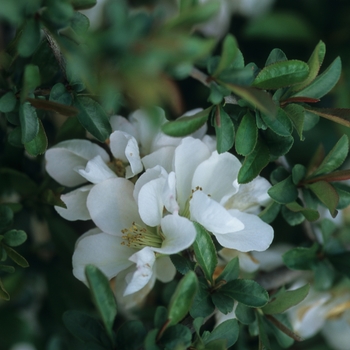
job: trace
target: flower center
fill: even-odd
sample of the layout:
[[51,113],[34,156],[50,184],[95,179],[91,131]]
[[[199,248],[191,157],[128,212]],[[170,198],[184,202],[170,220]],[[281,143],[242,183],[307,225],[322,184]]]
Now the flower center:
[[[183,210],[181,211],[180,215],[189,219],[190,219],[190,202],[193,196],[193,193],[197,192],[195,191],[200,191],[204,190],[201,188],[203,187],[197,186],[195,188],[191,190],[191,194],[189,198],[187,200],[185,204],[185,206]],[[210,197],[211,195],[209,194],[206,196]]]
[[334,319],[340,317],[344,312],[350,308],[350,301],[346,301],[342,303],[341,304],[337,305],[333,308],[326,314],[326,318],[329,319]]
[[108,163],[110,169],[116,173],[118,177],[125,177],[125,166],[122,160],[118,159],[113,159],[112,161]]
[[130,247],[130,248],[141,249],[145,247],[150,247],[161,248],[163,240],[161,235],[146,228],[134,222],[133,222],[131,227],[124,229],[121,231],[123,235],[122,238],[124,241],[120,244]]

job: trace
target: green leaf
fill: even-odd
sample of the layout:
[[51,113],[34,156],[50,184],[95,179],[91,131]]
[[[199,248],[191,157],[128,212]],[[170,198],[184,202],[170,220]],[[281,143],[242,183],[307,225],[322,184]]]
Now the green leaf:
[[277,62],[286,61],[287,61],[287,58],[284,52],[281,50],[277,48],[274,48],[270,53],[266,61],[265,66],[268,66]]
[[9,227],[12,224],[13,220],[13,212],[7,205],[1,204],[0,207],[0,231],[2,231]]
[[210,235],[206,229],[198,223],[194,223],[197,232],[195,242],[194,240],[193,246],[194,252],[198,263],[201,267],[207,280],[213,283],[213,274],[217,264],[217,257],[215,247]]
[[236,40],[231,34],[227,34],[225,38],[223,44],[220,60],[213,74],[211,74],[215,77],[217,76],[226,69],[227,69],[234,60],[238,49]]
[[116,339],[116,347],[119,349],[137,350],[142,348],[143,342],[146,336],[147,332],[141,321],[136,320],[132,320],[124,323],[120,326],[117,332]]
[[29,142],[24,144],[26,150],[30,155],[35,156],[45,153],[46,150],[48,145],[48,142],[44,127],[43,127],[42,123],[39,119],[39,130],[37,134],[34,139]]
[[71,104],[73,100],[72,96],[67,90],[65,86],[61,83],[56,83],[52,88],[50,92],[49,100],[53,102],[58,102],[56,103],[67,105],[71,105]]
[[249,111],[244,115],[241,121],[238,128],[236,133],[235,148],[237,153],[244,156],[248,156],[251,152],[252,153],[256,145],[258,136],[258,130],[254,118]]
[[225,111],[221,105],[216,107],[215,111],[216,111],[214,119],[214,123],[217,140],[217,150],[219,154],[229,151],[232,147],[234,143],[234,125],[229,115]]
[[174,325],[181,321],[186,315],[190,309],[192,305],[193,300],[198,288],[198,283],[196,275],[193,271],[189,271],[180,281],[172,297],[170,302],[168,314],[168,318],[170,321],[169,325]]
[[87,265],[85,268],[85,273],[92,297],[96,307],[102,319],[103,323],[110,338],[113,342],[113,326],[114,320],[117,314],[117,307],[114,295],[110,287],[108,278],[96,267],[92,265]]
[[336,209],[338,205],[339,200],[339,196],[337,192],[333,186],[329,183],[325,181],[317,181],[317,182],[307,185],[307,189],[308,187],[316,196],[329,210],[332,216],[335,217],[337,213]]
[[332,221],[326,218],[321,221],[321,229],[323,241],[325,245],[328,243],[332,235],[336,230],[337,229],[337,225]]
[[166,134],[170,136],[178,137],[185,136],[191,134],[197,130],[206,123],[210,113],[212,107],[210,107],[201,111],[190,117],[180,118],[175,121],[171,121],[162,125],[162,131]]
[[264,143],[258,140],[254,151],[247,156],[246,157],[238,174],[238,182],[241,184],[247,183],[251,181],[258,176],[260,172],[269,162],[270,158],[268,149]]
[[231,91],[235,94],[244,99],[250,103],[262,112],[266,114],[269,114],[273,116],[277,114],[277,108],[271,97],[271,95],[264,91],[251,87],[242,86],[230,83],[226,83],[221,81],[218,81],[219,84],[225,87]]
[[332,265],[328,260],[329,259],[323,259],[325,260],[318,261],[312,268],[314,276],[313,287],[317,290],[328,290],[333,286],[336,275],[335,271]]
[[283,206],[281,212],[281,213],[283,217],[290,226],[295,226],[300,224],[305,220],[305,216],[299,211],[293,211],[289,210],[286,206]]
[[[161,338],[161,342],[165,347],[165,349],[186,349],[190,346],[192,337],[191,330],[190,332],[189,328],[181,324],[177,324],[175,325],[170,327],[165,330]],[[129,350],[129,347],[124,348]]]
[[309,283],[299,288],[289,291],[285,291],[276,295],[276,297],[272,297],[271,301],[261,309],[266,314],[276,314],[281,313],[285,311],[291,307],[300,303],[308,294],[310,287]]
[[5,250],[7,254],[15,263],[24,268],[28,267],[29,265],[26,259],[13,249],[5,245],[3,245],[3,247]]
[[318,244],[314,244],[311,248],[307,248],[301,247],[294,248],[283,254],[282,257],[283,261],[288,268],[295,270],[310,270],[317,261],[317,252],[319,248]]
[[154,318],[154,326],[159,329],[161,329],[167,321],[167,317],[168,313],[167,308],[163,306],[158,306],[155,313]]
[[284,110],[280,108],[278,108],[277,114],[276,116],[272,116],[267,114],[262,113],[261,116],[264,122],[272,131],[281,136],[290,136],[293,130],[293,126],[292,122]]
[[76,337],[84,343],[104,344],[108,345],[109,341],[108,337],[103,327],[99,321],[92,317],[82,312],[75,310],[69,310],[64,313],[62,317],[63,322],[66,328]]
[[23,144],[25,144],[33,140],[37,135],[39,131],[39,120],[37,116],[35,108],[28,102],[24,102],[20,107],[19,113],[20,115],[20,119],[22,135],[21,139]]
[[287,177],[287,178],[271,187],[268,191],[269,196],[277,202],[281,204],[288,204],[286,203],[294,202],[298,196],[298,191],[292,180],[292,176],[291,175]]
[[205,338],[205,344],[207,344],[212,341],[222,339],[226,339],[227,342],[226,347],[228,348],[235,344],[238,338],[239,334],[239,327],[238,323],[236,319],[231,319],[223,322],[216,327],[214,329],[210,334],[209,336]]
[[77,116],[80,122],[86,129],[89,132],[100,141],[103,142],[109,137],[112,131],[110,123],[108,118],[105,112],[99,104],[91,98],[82,96],[77,96],[74,102],[74,107],[78,108],[79,112]]
[[284,155],[289,152],[289,151],[293,145],[294,141],[294,137],[292,136],[288,136],[286,137],[278,135],[268,128],[264,133],[265,140],[264,140],[269,152],[270,156],[270,160],[273,160],[273,157],[279,157]]
[[18,246],[22,244],[26,241],[27,237],[27,235],[24,231],[20,230],[18,230],[12,229],[14,230],[7,231],[4,235],[4,237],[3,242],[12,247],[14,247]]
[[23,85],[22,90],[20,94],[20,99],[21,103],[23,103],[27,97],[29,93],[33,93],[36,87],[40,86],[40,74],[38,66],[31,64],[27,64],[25,67],[23,77]]
[[178,272],[184,275],[188,272],[192,270],[194,270],[195,264],[195,263],[187,259],[181,255],[179,254],[175,254],[170,256],[171,260]]
[[238,303],[238,304],[235,310],[235,314],[238,320],[245,325],[253,324],[252,323],[256,321],[256,316],[254,311],[255,310],[241,303]]
[[[350,187],[344,184],[340,183],[333,183],[333,186],[336,190],[339,196],[339,202],[337,208],[338,209],[344,209],[350,205]],[[350,179],[350,170],[348,173]]]
[[229,282],[238,278],[240,270],[239,269],[239,262],[238,257],[235,258],[229,261],[229,263],[227,263],[225,267],[219,276],[216,278],[215,283],[216,284],[217,284],[221,281]]
[[346,252],[342,253],[333,255],[329,255],[328,258],[331,263],[334,267],[337,270],[343,274],[350,278],[350,252]]
[[215,309],[215,307],[211,299],[211,295],[209,291],[210,286],[208,284],[207,280],[203,277],[199,277],[198,280],[198,289],[193,301],[192,308],[191,306],[190,314],[193,318],[202,317],[206,317],[210,315]]
[[292,179],[294,184],[297,185],[298,185],[300,181],[304,178],[306,174],[306,170],[305,166],[304,166],[300,164],[297,164],[293,167],[292,172]]
[[91,8],[96,5],[97,1],[98,0],[70,0],[70,2],[75,10],[82,10]]
[[315,115],[320,116],[327,119],[350,128],[350,109],[344,108],[313,108],[309,107],[305,110],[308,112]]
[[305,116],[304,120],[303,131],[308,131],[310,130],[319,122],[320,118],[319,116],[305,109],[304,110],[304,116]]
[[306,208],[303,207],[296,202],[292,202],[287,204],[286,205],[286,206],[290,211],[298,213],[299,212],[309,221],[314,221],[318,219],[319,219],[320,216],[317,210]]
[[304,62],[297,60],[290,60],[286,61],[280,61],[272,64],[263,68],[253,82],[252,86],[263,89],[276,89],[296,84],[301,82],[306,79],[309,73],[309,69],[308,65]]
[[9,294],[4,287],[1,278],[0,281],[0,298],[1,298],[7,301],[10,300],[10,296]]
[[271,201],[269,205],[260,212],[258,216],[265,222],[269,224],[270,223],[276,218],[280,210],[281,206],[280,204],[274,201]]
[[288,104],[284,109],[285,112],[292,122],[299,136],[300,140],[304,140],[303,134],[304,129],[305,113],[305,108],[297,104]]
[[227,283],[220,288],[220,292],[230,297],[247,306],[254,307],[260,307],[264,306],[268,302],[269,298],[267,291],[256,282],[252,280],[237,279]]
[[[294,333],[289,329],[292,328],[288,318],[287,314],[280,314],[272,316],[269,315],[265,317],[270,319],[264,319],[263,321],[269,332],[271,334],[275,337],[279,345],[283,348],[287,348],[291,347],[295,340],[301,340],[300,338],[296,338]],[[273,318],[275,323],[272,323],[270,318],[274,317]],[[277,321],[279,323],[279,327],[276,326]]]
[[349,148],[349,144],[348,137],[344,134],[324,159],[316,171],[311,176],[315,176],[328,173],[336,169],[342,165],[346,158],[348,154]]
[[15,268],[12,266],[4,265],[0,265],[0,271],[2,272],[9,273],[13,273],[15,272]]
[[16,105],[17,101],[15,94],[11,91],[9,91],[2,96],[1,95],[0,102],[0,112],[7,113],[13,111]]
[[327,69],[312,82],[312,83],[302,90],[292,96],[298,96],[315,98],[319,99],[328,93],[335,86],[338,81],[340,77],[342,67],[341,66],[341,61],[338,56]]
[[220,293],[220,290],[212,294],[211,297],[213,303],[220,312],[226,315],[227,314],[233,310],[234,304],[234,299],[231,297],[222,293]]
[[18,52],[20,56],[24,57],[28,57],[32,55],[36,49],[40,41],[40,22],[35,18],[29,18],[24,25],[22,33],[18,42]]
[[301,90],[310,84],[317,76],[324,59],[326,51],[326,47],[324,43],[320,40],[319,42],[316,46],[308,62],[307,61],[309,68],[309,74],[307,78],[303,82],[293,86],[289,91],[297,91]]

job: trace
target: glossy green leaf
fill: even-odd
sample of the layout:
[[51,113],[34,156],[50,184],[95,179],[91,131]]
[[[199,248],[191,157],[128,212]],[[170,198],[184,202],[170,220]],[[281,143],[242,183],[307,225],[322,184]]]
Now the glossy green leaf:
[[328,258],[331,263],[334,267],[337,270],[343,274],[350,278],[350,252],[346,252],[342,253],[333,255],[329,255]]
[[298,191],[292,180],[292,176],[287,177],[287,178],[271,187],[268,191],[269,196],[277,202],[281,204],[288,204],[286,203],[294,202],[298,196]]
[[18,265],[24,268],[29,267],[27,260],[16,251],[8,246],[4,245],[3,246],[8,256],[12,260]]
[[0,112],[7,113],[13,111],[16,105],[17,101],[15,94],[11,91],[9,91],[2,96],[1,95],[0,102]]
[[305,221],[305,216],[299,211],[293,211],[289,210],[287,206],[282,206],[281,212],[282,216],[290,226],[295,226],[300,224]]
[[262,113],[261,116],[264,122],[272,131],[281,136],[290,136],[293,130],[293,126],[292,122],[289,118],[285,111],[283,109],[279,108],[275,117],[267,114]]
[[268,149],[264,143],[260,141],[258,141],[255,148],[253,152],[246,157],[238,174],[238,182],[242,184],[247,183],[251,181],[258,176],[260,172],[269,162],[270,158]]
[[194,262],[190,261],[181,255],[179,254],[175,254],[170,256],[171,260],[178,272],[179,272],[183,275],[184,275],[191,270],[194,270],[195,264]]
[[171,326],[165,330],[161,338],[161,343],[165,345],[165,349],[186,349],[190,346],[191,342],[192,336],[191,332],[189,328],[181,324],[177,324],[173,326]]
[[271,201],[267,207],[262,210],[259,214],[259,217],[265,222],[269,224],[270,223],[276,218],[280,210],[281,206],[280,204],[274,201]]
[[10,300],[10,296],[9,293],[8,293],[3,285],[1,278],[0,280],[0,298],[6,300],[6,301]]
[[335,217],[337,213],[336,209],[338,205],[339,200],[339,196],[337,192],[333,186],[329,183],[325,181],[318,181],[307,186],[316,196],[329,210],[332,216]]
[[186,315],[189,311],[192,305],[193,300],[198,288],[198,283],[196,275],[193,271],[189,271],[180,281],[171,299],[168,311],[168,318],[170,321],[169,325],[174,325],[181,321]]
[[88,9],[96,5],[97,1],[98,0],[70,0],[71,3],[75,10],[81,10]]
[[256,282],[252,280],[237,279],[227,283],[220,288],[220,292],[226,295],[247,306],[254,307],[262,307],[268,302],[269,298],[267,291]]
[[211,299],[211,295],[209,291],[210,286],[209,285],[207,281],[204,277],[199,277],[198,280],[198,289],[196,294],[195,295],[192,306],[190,311],[190,315],[194,318],[201,317],[206,317],[210,315],[215,309],[215,307]]
[[308,65],[304,62],[297,60],[289,60],[287,61],[280,61],[272,64],[263,68],[253,82],[252,86],[263,89],[276,89],[296,84],[306,79],[309,73],[309,69]]
[[285,311],[291,307],[301,302],[308,294],[310,287],[309,283],[299,288],[289,291],[285,291],[276,295],[276,297],[272,297],[271,301],[261,309],[266,314],[276,314],[281,313]]
[[303,131],[308,131],[310,130],[319,122],[320,118],[319,116],[314,113],[312,113],[309,111],[305,109],[304,112],[304,116],[305,116],[304,120]]
[[33,140],[37,135],[39,131],[40,126],[39,125],[39,120],[37,116],[35,108],[28,102],[24,102],[20,107],[19,113],[20,115],[20,119],[22,135],[21,139],[22,143],[26,144],[27,143]]
[[277,112],[277,108],[271,97],[271,95],[264,91],[250,87],[246,87],[228,83],[223,83],[221,84],[230,90],[235,94],[246,100],[262,112],[274,116]]
[[26,241],[27,237],[27,234],[22,230],[18,230],[12,229],[14,230],[7,231],[4,235],[4,237],[3,242],[12,247],[14,247],[18,246],[22,244]]
[[247,325],[251,324],[256,321],[256,316],[254,311],[255,310],[241,303],[238,303],[238,304],[235,310],[235,314],[237,318],[242,324]]
[[221,281],[229,282],[238,278],[240,270],[239,269],[239,261],[237,256],[236,258],[232,259],[228,262],[223,270],[217,278],[216,277],[215,283],[217,284]]
[[59,103],[60,104],[69,105],[73,102],[72,96],[67,90],[65,86],[61,83],[56,83],[52,88],[50,92],[49,100],[55,102]]
[[300,164],[296,164],[292,169],[292,179],[294,184],[297,185],[298,185],[300,181],[304,178],[306,174],[306,170],[305,166],[304,166]]
[[43,126],[41,121],[39,119],[39,130],[37,134],[34,139],[29,142],[24,144],[26,150],[30,155],[35,156],[45,153],[46,150],[48,145],[48,142],[44,127]]
[[270,53],[266,61],[265,66],[268,66],[277,62],[287,61],[287,58],[284,52],[281,50],[277,48],[274,48]]
[[324,159],[316,171],[311,176],[315,176],[328,173],[336,169],[342,165],[346,158],[348,154],[349,148],[349,141],[347,136],[344,134]]
[[265,143],[268,148],[269,153],[272,161],[273,157],[279,157],[284,155],[287,154],[293,145],[294,141],[294,137],[292,136],[288,136],[286,137],[278,135],[268,128],[264,133],[265,139]]
[[210,85],[210,94],[207,100],[213,104],[217,105],[221,103],[222,103],[223,99],[224,99],[224,95],[221,90],[220,86],[214,82],[211,82]]
[[222,339],[226,339],[227,343],[226,344],[226,348],[228,348],[235,344],[238,338],[239,334],[239,327],[238,323],[236,319],[231,319],[223,322],[214,328],[214,329],[210,334],[209,336],[205,338],[205,344],[207,344],[212,341]]
[[232,311],[234,306],[234,299],[231,297],[218,291],[211,295],[211,298],[213,303],[218,310],[225,315]]
[[270,343],[267,333],[265,323],[263,317],[258,312],[257,315],[258,324],[259,336],[259,350],[261,349],[262,350],[267,349],[265,350],[270,350],[272,349]]
[[103,142],[108,138],[112,131],[110,123],[108,118],[105,112],[99,104],[91,98],[82,96],[78,96],[74,102],[74,107],[78,108],[79,112],[77,116],[80,122],[86,129],[89,132],[100,141]]
[[14,213],[13,212],[7,205],[1,204],[0,207],[0,231],[1,231],[7,228],[12,224],[13,220]]
[[234,136],[235,134],[234,129],[234,125],[229,115],[225,111],[221,105],[216,107],[215,112],[214,119],[214,123],[217,141],[217,150],[219,154],[229,151],[232,147],[234,143]]
[[295,270],[310,270],[314,266],[317,261],[317,252],[319,248],[318,244],[314,244],[311,248],[307,248],[301,247],[294,248],[283,254],[282,257],[283,261],[288,268]]
[[284,109],[285,112],[288,116],[292,122],[299,136],[300,140],[304,139],[303,135],[303,131],[305,130],[304,126],[305,118],[305,108],[297,104],[288,104]]
[[219,63],[214,72],[213,75],[215,77],[217,76],[226,69],[227,69],[234,60],[238,49],[236,40],[231,34],[227,34],[223,42],[222,51]]
[[22,89],[20,95],[20,99],[21,103],[23,103],[27,97],[29,93],[33,93],[35,89],[36,88],[40,85],[41,79],[39,69],[39,67],[35,65],[31,64],[27,64],[25,67],[23,77],[23,82]]
[[198,129],[205,124],[208,118],[212,107],[206,109],[199,112],[192,116],[184,118],[180,118],[175,121],[168,122],[162,125],[162,131],[166,134],[170,136],[179,137],[188,135],[194,132]]
[[108,278],[96,267],[92,265],[87,265],[85,268],[85,274],[88,284],[90,288],[91,295],[97,309],[101,317],[106,330],[111,340],[113,340],[113,332],[112,328],[113,326],[114,320],[117,314],[117,306],[114,295],[110,287]]
[[116,349],[124,349],[137,350],[142,348],[143,342],[146,336],[147,332],[142,322],[138,320],[131,320],[122,324],[118,329],[116,336]]
[[23,28],[22,34],[18,42],[18,51],[19,55],[24,57],[28,57],[33,54],[37,47],[40,41],[40,23],[37,19],[33,17],[28,19],[25,24]]
[[312,82],[312,83],[302,90],[292,96],[298,96],[316,98],[320,98],[327,94],[330,90],[331,91],[338,81],[340,77],[342,67],[340,58],[338,56],[327,69]]
[[317,210],[306,208],[303,207],[296,202],[293,202],[286,204],[286,206],[289,210],[298,213],[296,212],[300,212],[308,221],[314,221],[318,219],[319,219],[320,216]]
[[196,235],[196,239],[193,244],[193,247],[196,258],[196,260],[202,269],[207,280],[213,283],[213,274],[217,264],[217,256],[216,252],[215,247],[209,233],[204,227],[197,223],[194,223],[196,230],[197,234]]
[[324,43],[325,42],[319,41],[307,63],[308,63],[309,69],[309,74],[307,78],[303,82],[292,87],[291,87],[290,91],[297,91],[301,90],[310,84],[317,76],[324,59],[326,51],[326,47]]
[[244,116],[241,121],[238,128],[236,133],[235,148],[237,153],[241,155],[246,156],[250,154],[254,149],[256,145],[258,136],[258,130],[256,124],[255,119],[248,110]]

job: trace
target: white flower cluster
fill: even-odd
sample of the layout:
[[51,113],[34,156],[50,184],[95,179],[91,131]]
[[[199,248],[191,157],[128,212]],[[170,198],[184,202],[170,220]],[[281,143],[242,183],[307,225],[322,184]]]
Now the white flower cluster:
[[[68,220],[92,220],[97,227],[82,235],[77,242],[73,258],[73,274],[80,280],[85,282],[84,268],[88,264],[94,264],[110,279],[117,277],[116,293],[127,306],[132,306],[143,298],[152,288],[157,278],[164,283],[172,280],[176,271],[169,257],[190,247],[196,238],[196,229],[193,223],[199,223],[215,237],[222,247],[243,252],[267,250],[273,240],[273,229],[256,215],[269,200],[267,192],[271,184],[261,176],[246,185],[238,184],[237,176],[242,163],[231,153],[217,154],[215,139],[206,134],[206,125],[189,137],[177,138],[167,136],[161,132],[161,125],[167,122],[163,110],[159,109],[154,114],[148,114],[141,110],[134,112],[128,119],[118,116],[111,117],[112,132],[106,149],[88,140],[73,140],[61,142],[46,152],[46,170],[59,183],[68,187],[81,186],[61,196],[68,209],[55,207],[59,214]],[[191,115],[198,111],[191,111],[184,116]]]

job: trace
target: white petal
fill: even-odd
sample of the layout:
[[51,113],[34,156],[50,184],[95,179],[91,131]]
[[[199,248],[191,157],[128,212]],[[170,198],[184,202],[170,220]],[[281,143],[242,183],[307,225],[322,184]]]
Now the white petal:
[[164,238],[161,248],[152,248],[152,250],[159,253],[168,255],[177,253],[187,248],[194,242],[196,235],[196,230],[192,222],[186,218],[180,216],[176,214],[165,216],[161,221],[161,226]]
[[325,325],[322,330],[322,334],[325,338],[329,345],[335,350],[350,350],[350,323],[344,318],[337,319],[327,320]]
[[106,180],[94,186],[91,190],[87,200],[87,206],[92,219],[97,226],[104,232],[116,235],[122,235],[121,230],[128,228],[130,228],[133,222],[143,224],[139,216],[137,205],[133,197],[134,186],[131,181],[121,178],[115,178]]
[[65,203],[67,207],[66,209],[61,207],[55,206],[56,211],[64,218],[69,221],[82,220],[90,220],[91,218],[88,210],[86,204],[87,199],[89,192],[93,185],[87,185],[89,186],[84,186],[77,189],[61,196],[61,200]]
[[98,145],[86,140],[70,140],[59,143],[50,149],[45,153],[46,165],[46,170],[52,178],[53,178],[62,185],[70,187],[76,186],[86,182],[86,180],[77,173],[73,168],[80,167],[85,167],[88,161],[98,155],[100,155],[105,162],[109,161],[109,157],[106,151]]
[[179,146],[175,149],[175,159],[174,163],[177,183],[177,198],[181,208],[183,209],[187,200],[188,200],[191,194],[192,177],[198,165],[202,162],[210,157],[210,153],[208,147],[201,141],[197,139],[193,139],[192,137],[186,137]]
[[201,191],[195,191],[190,202],[190,206],[191,220],[199,223],[205,227],[209,231],[215,234],[217,233],[224,234],[239,231],[243,229],[244,225],[241,220],[234,217],[222,206],[213,200]]
[[164,206],[162,200],[162,194],[164,186],[166,180],[163,178],[158,178],[147,183],[141,188],[139,193],[138,200],[139,213],[141,218],[146,225],[153,227],[159,225],[162,217],[163,211]]
[[162,195],[163,202],[165,207],[170,213],[174,213],[179,211],[179,206],[176,200],[176,180],[175,173],[171,172],[168,176],[166,181],[164,187]]
[[136,263],[136,270],[125,277],[128,283],[127,287],[124,292],[124,296],[134,293],[142,289],[150,280],[153,274],[153,267],[156,258],[154,252],[148,247],[146,247],[132,255],[129,260]]
[[237,210],[229,210],[228,212],[244,224],[244,229],[237,232],[232,232],[225,234],[220,234],[214,233],[218,241],[222,246],[227,248],[236,249],[242,252],[246,252],[255,250],[258,251],[263,251],[267,249],[270,245],[273,239],[274,234],[272,227],[261,220],[258,216],[251,214],[243,213]]
[[160,178],[164,178],[164,180],[167,176],[167,172],[160,166],[156,166],[156,167],[149,169],[147,169],[145,173],[143,173],[135,183],[134,194],[135,202],[136,200],[137,203],[140,190],[144,185],[152,180]]
[[239,259],[239,265],[241,270],[248,272],[252,272],[256,271],[259,267],[259,261],[251,254],[253,253],[243,253],[237,250],[233,249],[224,248],[219,251],[219,256],[224,259],[226,263],[227,263],[236,257],[240,258]]
[[171,146],[165,146],[148,155],[147,155],[142,158],[142,162],[145,168],[145,169],[149,169],[159,165],[164,168],[167,172],[171,172],[173,169],[173,161],[175,149],[175,147]]
[[174,278],[176,273],[176,269],[171,260],[168,256],[161,256],[156,259],[155,267],[155,271],[157,279],[164,283],[171,282]]
[[204,193],[210,194],[211,198],[215,200],[219,203],[224,204],[232,195],[236,193],[237,189],[233,186],[233,182],[237,179],[239,169],[241,168],[241,163],[236,157],[229,153],[218,154],[216,150],[208,159],[199,164],[193,176],[192,183],[192,188],[196,188],[198,186],[202,188]]
[[116,178],[117,176],[107,165],[99,155],[92,159],[87,163],[85,168],[75,168],[75,169],[79,174],[90,182],[96,184],[110,178]]
[[141,172],[143,170],[143,166],[141,160],[139,152],[139,148],[136,139],[132,137],[128,141],[127,145],[125,149],[125,155],[131,167],[127,167],[126,172],[126,178],[130,178]]
[[120,244],[124,241],[119,237],[103,233],[93,234],[89,234],[83,237],[77,244],[74,252],[72,261],[73,267],[73,273],[76,278],[86,283],[85,272],[85,265],[92,264],[98,267],[109,279],[117,275],[121,271],[129,267],[133,263],[128,260],[135,250]]
[[112,127],[112,130],[115,131],[117,130],[125,132],[130,135],[131,135],[136,138],[137,138],[137,132],[133,124],[125,118],[121,116],[117,115],[110,117],[110,123]]
[[210,152],[214,152],[217,148],[217,141],[215,136],[210,135],[206,135],[201,139],[202,141],[202,142],[206,144],[210,151]]

